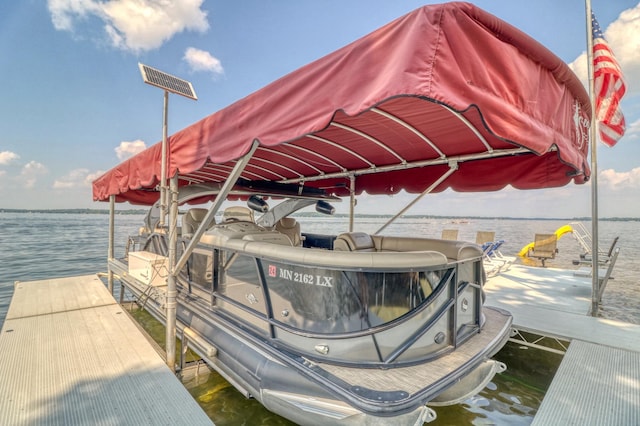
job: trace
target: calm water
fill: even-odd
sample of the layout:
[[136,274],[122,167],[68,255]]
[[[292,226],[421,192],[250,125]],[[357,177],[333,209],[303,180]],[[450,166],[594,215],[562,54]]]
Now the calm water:
[[[15,282],[105,272],[108,240],[108,214],[0,213],[0,326],[4,321]],[[560,361],[560,356],[509,344],[495,357],[507,364],[509,370],[499,375],[481,393],[459,405],[437,409],[438,419],[432,424],[439,425],[473,424],[526,425],[530,424]],[[603,299],[602,317],[640,324],[640,290],[637,286],[639,273],[634,264],[640,256],[640,221],[601,221],[599,230],[601,246],[606,248],[616,236],[621,237],[618,245],[621,249],[614,273],[615,279],[609,283]],[[440,236],[442,229],[459,229],[459,239],[474,241],[477,230],[496,231],[496,239],[504,239],[503,254],[514,254],[533,240],[534,233],[550,233],[571,221],[565,220],[533,220],[408,218],[388,227],[383,234]],[[217,374],[212,372],[184,381],[185,385],[217,425],[287,425],[292,423],[270,413],[254,400],[247,400]],[[136,232],[142,222],[142,215],[117,215],[116,220],[116,256],[122,255],[127,236]],[[326,218],[322,220],[300,217],[302,231],[335,234],[346,229],[348,220],[341,218]],[[558,242],[559,253],[556,259],[547,263],[551,267],[570,267],[581,251],[579,244],[569,233]],[[143,313],[138,313],[139,320],[161,341],[164,335],[162,327]],[[366,219],[358,222],[356,231],[374,232],[385,222],[380,219]]]

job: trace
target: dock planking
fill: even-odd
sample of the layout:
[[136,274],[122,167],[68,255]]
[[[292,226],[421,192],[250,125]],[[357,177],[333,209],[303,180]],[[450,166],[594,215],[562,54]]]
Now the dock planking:
[[63,424],[68,425],[91,424],[180,424],[209,425],[214,424],[167,366],[132,320],[115,301],[96,274],[28,282],[16,282],[13,297],[0,334],[0,351],[3,355],[0,373],[0,424]]
[[496,306],[512,312],[513,318],[513,328],[543,336],[569,340],[570,344],[535,416],[532,425],[640,425],[640,325],[589,316],[591,300],[591,278],[582,276],[571,271],[551,268],[537,268],[514,264],[510,270],[491,278],[486,284],[487,306]]
[[573,339],[568,349],[533,421],[531,426],[562,425],[596,425],[601,426],[636,425],[640,424],[640,353],[586,342]]

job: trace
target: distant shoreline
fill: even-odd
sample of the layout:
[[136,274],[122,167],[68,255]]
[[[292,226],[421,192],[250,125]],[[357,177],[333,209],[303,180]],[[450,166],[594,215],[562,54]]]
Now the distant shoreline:
[[[477,219],[488,220],[492,219],[509,220],[553,220],[576,221],[590,221],[591,217],[575,217],[571,218],[563,217],[546,218],[538,217],[519,217],[497,216],[443,216],[433,215],[410,214],[402,216],[405,218],[420,219],[447,219],[462,220]],[[109,209],[14,209],[0,208],[0,213],[22,213],[55,214],[109,214]],[[118,215],[143,215],[147,213],[148,209],[123,209],[114,211]],[[628,217],[601,217],[598,221],[640,221],[640,218]],[[364,218],[369,218],[392,217],[392,214],[356,214],[357,217]],[[323,217],[324,215],[313,212],[302,212],[294,215],[298,217]],[[337,213],[333,217],[348,217],[348,214],[342,213]]]
[[[0,213],[46,213],[69,214],[109,214],[109,209],[16,209],[0,208]],[[116,214],[146,214],[148,210],[146,209],[129,209],[125,210],[116,210]]]

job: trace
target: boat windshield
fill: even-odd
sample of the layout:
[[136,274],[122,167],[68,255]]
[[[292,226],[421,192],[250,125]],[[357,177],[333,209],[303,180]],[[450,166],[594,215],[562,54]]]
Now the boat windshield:
[[390,322],[412,311],[427,301],[442,281],[447,269],[439,270],[400,272],[377,272],[343,271],[315,268],[297,267],[289,265],[268,262],[265,273],[267,286],[275,320],[301,330],[318,333],[340,333],[361,331]]

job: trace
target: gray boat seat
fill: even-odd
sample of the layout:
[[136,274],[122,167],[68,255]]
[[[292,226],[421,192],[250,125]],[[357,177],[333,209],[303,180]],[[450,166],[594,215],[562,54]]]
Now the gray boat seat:
[[334,242],[334,251],[354,251],[375,252],[376,250],[375,244],[373,238],[369,234],[362,232],[352,232],[348,233],[344,233],[337,236]]
[[295,218],[285,217],[279,220],[275,225],[275,229],[285,235],[290,239],[293,246],[300,246],[302,241],[300,225]]
[[254,222],[254,218],[253,211],[247,207],[241,206],[230,206],[224,210],[223,215],[222,222],[237,221],[243,221]]
[[182,220],[182,226],[181,230],[182,236],[192,236],[195,232],[204,219],[208,211],[207,209],[203,208],[191,208],[183,215]]

